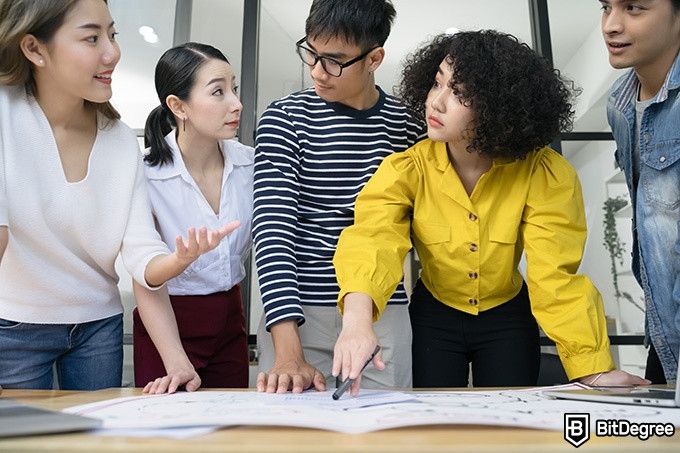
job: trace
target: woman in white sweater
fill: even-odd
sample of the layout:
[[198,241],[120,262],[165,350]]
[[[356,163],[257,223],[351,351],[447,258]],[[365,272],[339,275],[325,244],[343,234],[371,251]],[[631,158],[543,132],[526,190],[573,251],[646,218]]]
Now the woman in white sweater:
[[180,273],[201,254],[213,249],[225,235],[238,226],[238,221],[212,231],[190,228],[186,242],[178,235],[173,254],[155,231],[145,185],[143,168],[136,137],[110,104],[112,73],[120,57],[114,25],[105,0],[56,0],[48,3],[25,0],[0,0],[0,383],[6,388],[53,388],[53,365],[62,389],[93,389],[120,386],[122,370],[122,309],[114,264],[119,252],[125,266],[136,282],[152,290]]

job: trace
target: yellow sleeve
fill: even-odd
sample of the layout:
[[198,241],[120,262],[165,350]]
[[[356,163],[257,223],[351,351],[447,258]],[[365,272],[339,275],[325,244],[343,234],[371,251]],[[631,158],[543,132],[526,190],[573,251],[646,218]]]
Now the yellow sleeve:
[[374,302],[373,316],[374,322],[378,319],[403,276],[403,265],[405,257],[412,246],[410,241],[411,215],[414,196],[420,176],[408,150],[387,157],[360,193],[355,204],[354,224],[343,231],[340,236],[333,261],[340,290],[337,302],[342,313],[344,296],[351,292],[362,292],[368,294]]
[[605,372],[616,368],[611,355],[602,299],[600,294],[587,276],[577,273],[582,259],[587,232],[581,188],[577,173],[564,158],[552,150],[543,149],[533,171],[531,184],[523,217],[522,230],[527,262],[527,281],[533,314],[548,337],[555,342],[563,365],[570,380],[599,372]]

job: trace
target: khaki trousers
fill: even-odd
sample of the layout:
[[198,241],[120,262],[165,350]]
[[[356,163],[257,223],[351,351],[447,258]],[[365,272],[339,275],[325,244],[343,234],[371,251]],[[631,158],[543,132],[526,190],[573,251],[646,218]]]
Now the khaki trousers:
[[[389,305],[379,320],[373,325],[380,342],[383,359],[387,369],[379,371],[369,365],[362,374],[362,388],[393,388],[412,388],[411,348],[412,336],[407,305]],[[303,306],[306,323],[299,327],[299,331],[306,361],[318,369],[325,375],[328,388],[337,387],[336,379],[331,374],[334,346],[342,326],[342,319],[336,306]],[[269,372],[274,362],[274,349],[270,333],[265,330],[264,314],[259,325],[257,338],[259,354],[259,372]]]

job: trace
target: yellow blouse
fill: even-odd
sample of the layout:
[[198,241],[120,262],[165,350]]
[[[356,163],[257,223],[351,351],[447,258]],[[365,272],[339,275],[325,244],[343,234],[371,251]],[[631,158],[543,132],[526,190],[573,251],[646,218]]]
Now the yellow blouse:
[[576,171],[562,156],[547,147],[531,153],[522,161],[495,160],[491,169],[482,175],[469,197],[449,160],[445,144],[427,139],[402,152],[387,157],[356,199],[355,222],[341,234],[333,261],[340,287],[339,306],[342,311],[344,295],[351,292],[364,292],[374,300],[374,321],[380,316],[403,274],[403,262],[413,243],[422,264],[421,279],[433,296],[446,305],[473,314],[495,307],[513,298],[520,290],[523,280],[518,268],[523,250],[526,255],[526,277],[533,314],[546,335],[555,342],[567,375],[571,379],[616,368],[610,352],[601,296],[588,277],[576,273],[581,261],[587,232],[581,188]]

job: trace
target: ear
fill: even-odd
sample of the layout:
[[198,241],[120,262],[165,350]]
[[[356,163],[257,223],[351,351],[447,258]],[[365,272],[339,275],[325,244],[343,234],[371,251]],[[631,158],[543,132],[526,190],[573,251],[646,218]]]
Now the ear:
[[42,67],[45,63],[44,55],[46,55],[46,50],[44,45],[34,36],[30,34],[26,34],[20,41],[20,47],[24,55],[33,65]]
[[371,52],[368,57],[369,65],[369,71],[374,72],[380,66],[384,59],[385,52],[383,47],[378,47]]
[[184,102],[175,95],[167,96],[165,101],[167,106],[176,117],[181,118],[186,118],[186,114],[184,106]]

